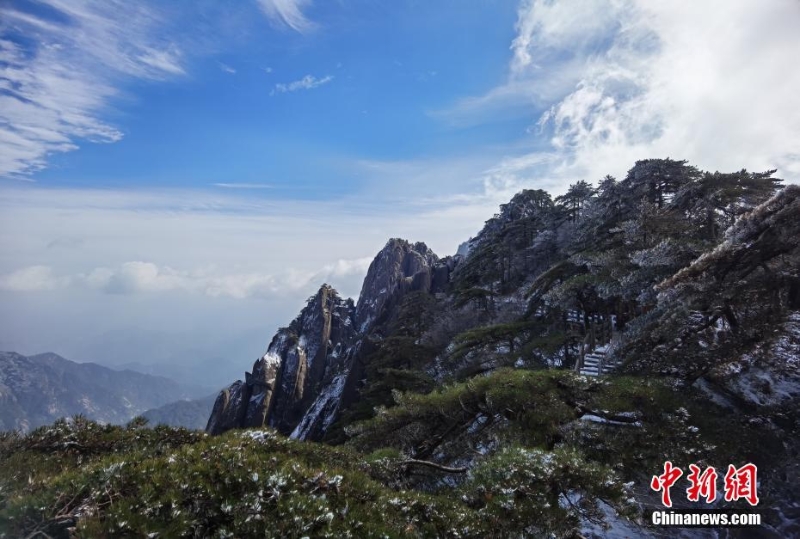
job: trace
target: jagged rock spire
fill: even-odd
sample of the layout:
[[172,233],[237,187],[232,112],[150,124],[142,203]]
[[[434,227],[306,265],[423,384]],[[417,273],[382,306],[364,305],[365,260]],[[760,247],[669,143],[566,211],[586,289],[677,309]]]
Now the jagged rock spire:
[[361,371],[360,357],[363,338],[390,318],[393,309],[407,292],[419,290],[435,293],[446,288],[455,263],[452,258],[441,260],[423,242],[413,243],[393,237],[371,262],[356,306],[351,299],[343,299],[326,283],[310,298],[298,317],[287,327],[277,331],[265,355],[256,361],[244,382],[238,381],[222,391],[218,397],[207,426],[208,433],[217,434],[233,428],[269,425],[296,438],[315,439],[322,436],[338,415],[339,411],[357,397],[357,384]]

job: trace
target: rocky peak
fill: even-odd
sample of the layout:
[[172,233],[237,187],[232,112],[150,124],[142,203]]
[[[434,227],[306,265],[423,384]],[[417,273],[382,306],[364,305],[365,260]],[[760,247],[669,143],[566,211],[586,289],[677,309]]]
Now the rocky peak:
[[412,243],[402,239],[391,239],[377,255],[369,267],[357,305],[350,299],[343,299],[327,284],[323,285],[288,326],[278,330],[263,357],[257,360],[244,382],[235,383],[219,394],[206,431],[216,434],[232,428],[268,425],[299,439],[317,439],[323,436],[341,410],[357,398],[359,382],[363,377],[361,359],[363,338],[385,322],[406,293],[419,290],[435,293],[445,290],[457,260],[451,256],[441,260],[422,242]]
[[270,425],[288,434],[295,428],[332,365],[352,341],[355,334],[353,321],[355,309],[352,299],[342,299],[331,286],[324,284],[315,295],[309,298],[306,305],[289,326],[278,330],[264,355],[255,362],[251,373],[246,373],[245,383],[237,382],[220,393],[206,429],[212,433],[219,433],[231,428]]
[[356,310],[356,323],[359,331],[364,332],[381,316],[390,299],[411,290],[430,290],[435,266],[439,263],[439,259],[428,246],[421,242],[411,243],[402,239],[394,238],[389,240],[370,265],[362,287]]

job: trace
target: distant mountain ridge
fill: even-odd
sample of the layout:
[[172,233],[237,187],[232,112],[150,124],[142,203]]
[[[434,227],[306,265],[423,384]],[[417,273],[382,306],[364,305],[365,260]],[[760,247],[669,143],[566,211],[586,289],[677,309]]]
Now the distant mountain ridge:
[[145,411],[141,415],[147,419],[150,426],[165,425],[196,430],[203,430],[206,426],[210,414],[216,399],[216,393],[199,399],[186,399],[168,403],[162,406]]
[[29,431],[39,426],[52,423],[56,419],[80,414],[103,423],[124,423],[145,411],[178,400],[199,396],[197,391],[168,378],[144,374],[129,370],[118,371],[92,363],[76,363],[53,353],[26,356],[13,352],[0,352],[0,430],[14,430]]

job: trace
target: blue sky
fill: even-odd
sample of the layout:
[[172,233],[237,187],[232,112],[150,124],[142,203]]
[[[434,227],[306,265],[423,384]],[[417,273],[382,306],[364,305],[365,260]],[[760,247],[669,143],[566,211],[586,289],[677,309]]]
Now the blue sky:
[[639,158],[682,158],[705,170],[774,169],[788,182],[800,181],[800,71],[794,68],[800,53],[800,5],[794,0],[336,0],[183,0],[171,2],[106,0],[13,0],[0,3],[0,288],[0,349],[31,353],[51,350],[79,360],[120,363],[144,356],[150,362],[196,362],[227,356],[233,377],[264,350],[276,326],[288,323],[322,282],[329,282],[346,295],[357,295],[369,261],[391,236],[426,242],[440,255],[450,254],[520,188],[534,187],[560,194],[571,182],[623,175]]
[[[272,186],[269,196],[322,197],[352,192],[360,187],[351,165],[360,160],[396,160],[468,153],[487,144],[503,144],[525,133],[526,120],[498,122],[474,129],[454,127],[434,114],[460,97],[484,93],[505,79],[509,42],[513,39],[516,8],[514,2],[365,2],[312,4],[304,15],[307,25],[296,29],[254,1],[225,4],[184,2],[158,14],[161,19],[147,30],[150,40],[177,52],[170,58],[179,74],[165,69],[151,77],[122,77],[117,94],[103,103],[98,115],[123,137],[112,144],[78,143],[81,150],[51,154],[43,171],[20,170],[42,185],[122,187],[207,187],[219,184]],[[11,18],[9,38],[33,53],[52,37],[19,17]],[[51,22],[64,19],[48,5],[20,2],[15,12]]]

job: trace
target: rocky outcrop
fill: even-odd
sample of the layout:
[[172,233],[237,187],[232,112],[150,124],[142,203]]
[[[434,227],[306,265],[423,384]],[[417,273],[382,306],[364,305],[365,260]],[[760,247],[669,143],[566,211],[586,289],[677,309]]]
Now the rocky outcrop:
[[390,239],[370,265],[358,301],[356,313],[356,323],[361,333],[367,332],[371,326],[381,322],[383,316],[398,299],[408,291],[421,290],[430,290],[434,268],[440,260],[423,242],[413,244],[401,239]]
[[237,381],[219,394],[206,429],[209,433],[217,434],[233,428],[271,426],[298,439],[320,439],[336,419],[341,410],[357,399],[359,382],[363,371],[361,360],[364,349],[369,347],[364,338],[375,332],[379,333],[405,294],[412,291],[445,292],[457,260],[451,257],[440,259],[423,243],[413,243],[400,239],[391,239],[374,259],[368,270],[357,305],[350,300],[341,298],[333,288],[325,284],[289,326],[278,330],[264,356],[255,362],[251,373],[246,373],[245,382]]
[[355,334],[353,327],[354,306],[352,300],[342,299],[332,287],[324,285],[310,298],[298,317],[287,327],[280,329],[272,340],[266,353],[253,364],[252,372],[246,373],[245,382],[237,381],[219,394],[206,429],[209,433],[216,434],[234,428],[270,425],[287,434],[292,431],[313,399],[326,376],[327,370],[335,365],[338,357],[351,343]]

